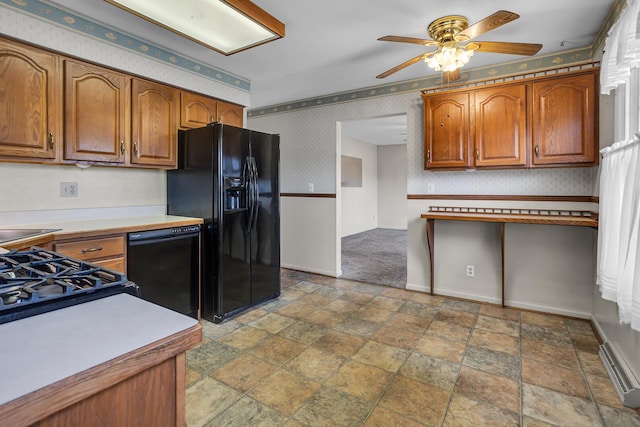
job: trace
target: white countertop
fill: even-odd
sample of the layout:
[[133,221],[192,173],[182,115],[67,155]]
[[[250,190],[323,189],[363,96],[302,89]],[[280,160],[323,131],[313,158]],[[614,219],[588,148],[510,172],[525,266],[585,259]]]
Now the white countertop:
[[12,240],[10,243],[21,243],[50,234],[63,236],[66,234],[74,233],[108,231],[113,229],[134,228],[147,227],[156,225],[160,228],[169,227],[171,223],[182,222],[187,221],[194,224],[203,223],[203,219],[197,218],[169,215],[154,215],[150,216],[140,216],[113,218],[84,220],[77,220],[66,222],[60,222],[29,224],[12,225],[4,228],[47,229],[58,229],[58,231],[21,239]]
[[0,388],[0,405],[103,363],[196,325],[197,320],[127,294],[119,294],[0,325],[0,377],[2,381]]

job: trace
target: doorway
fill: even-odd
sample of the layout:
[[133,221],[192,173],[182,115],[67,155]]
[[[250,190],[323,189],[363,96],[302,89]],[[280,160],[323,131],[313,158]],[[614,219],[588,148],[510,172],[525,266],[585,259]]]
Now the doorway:
[[406,287],[407,245],[406,241],[407,225],[407,124],[406,114],[338,122],[338,132],[337,199],[338,245],[342,278],[402,288]]

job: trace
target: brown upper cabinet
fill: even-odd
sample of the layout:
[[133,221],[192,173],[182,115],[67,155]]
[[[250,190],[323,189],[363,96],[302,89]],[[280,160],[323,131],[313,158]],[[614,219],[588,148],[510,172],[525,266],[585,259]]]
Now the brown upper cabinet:
[[573,164],[578,163],[593,163],[597,160],[596,149],[597,121],[596,74],[592,73],[562,78],[555,78],[533,83],[532,134],[532,153],[533,165]]
[[243,107],[238,105],[222,101],[202,95],[185,91],[181,91],[181,103],[180,126],[183,128],[197,128],[205,126],[209,123],[214,122],[219,122],[238,127],[243,127]]
[[430,96],[425,98],[425,168],[465,168],[469,166],[469,140],[470,136],[469,93],[460,93]]
[[526,132],[527,128],[526,89],[525,85],[509,86],[477,90],[473,93],[475,112],[474,116],[475,146],[474,158],[476,167],[495,166],[526,166]]
[[221,123],[237,127],[243,127],[243,107],[239,105],[234,104],[222,101],[218,101],[217,112],[217,121]]
[[132,164],[175,168],[177,164],[177,127],[180,97],[178,89],[147,81],[134,78],[132,82],[132,148],[130,160]]
[[70,60],[64,60],[64,117],[65,129],[64,160],[111,162],[116,163],[124,163],[126,150],[129,140],[128,130],[129,116],[129,78],[123,74],[114,72],[106,69]]
[[597,162],[596,149],[597,145],[597,69],[574,74],[523,80],[508,83],[427,94],[423,93],[425,125],[425,169],[510,168],[567,166],[590,166]]
[[177,167],[177,127],[188,128],[201,127],[211,122],[218,121],[239,127],[243,127],[243,107],[159,83],[139,78],[111,69],[53,53],[0,37],[0,161],[63,164],[84,163],[111,166],[169,169]]
[[56,145],[62,138],[60,134],[62,117],[58,104],[59,98],[59,62],[57,56],[41,50],[0,39],[0,156],[4,159],[24,159],[28,161],[52,161],[58,158],[58,150]]
[[217,117],[217,100],[209,97],[186,91],[181,91],[181,113],[180,124],[182,128],[197,128],[205,126],[209,123],[216,121]]

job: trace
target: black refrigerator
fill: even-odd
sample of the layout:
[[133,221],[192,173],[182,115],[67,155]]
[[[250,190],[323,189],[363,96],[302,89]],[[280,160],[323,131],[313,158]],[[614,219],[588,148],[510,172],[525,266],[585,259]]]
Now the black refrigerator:
[[279,135],[272,135],[217,123],[202,128],[179,131],[178,150],[178,169],[167,171],[167,214],[204,218],[201,253],[201,282],[200,299],[201,317],[217,323],[234,314],[259,303],[280,295],[280,220],[279,193]]

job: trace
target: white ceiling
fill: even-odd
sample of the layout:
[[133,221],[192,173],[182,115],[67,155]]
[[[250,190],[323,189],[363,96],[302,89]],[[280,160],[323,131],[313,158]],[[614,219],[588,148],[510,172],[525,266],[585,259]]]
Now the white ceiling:
[[[105,24],[202,62],[251,80],[251,108],[254,108],[377,85],[426,77],[435,74],[422,63],[415,64],[383,80],[375,79],[376,75],[428,50],[420,45],[376,41],[379,36],[394,35],[427,38],[426,27],[434,19],[450,14],[465,15],[471,24],[503,8],[521,15],[519,19],[481,36],[476,40],[542,43],[541,55],[590,45],[610,10],[614,0],[465,0],[328,0],[318,1],[286,0],[253,0],[259,6],[286,24],[285,38],[226,57],[129,14],[102,0],[55,0],[59,4]],[[482,66],[521,59],[521,56],[477,53],[466,68]]]

